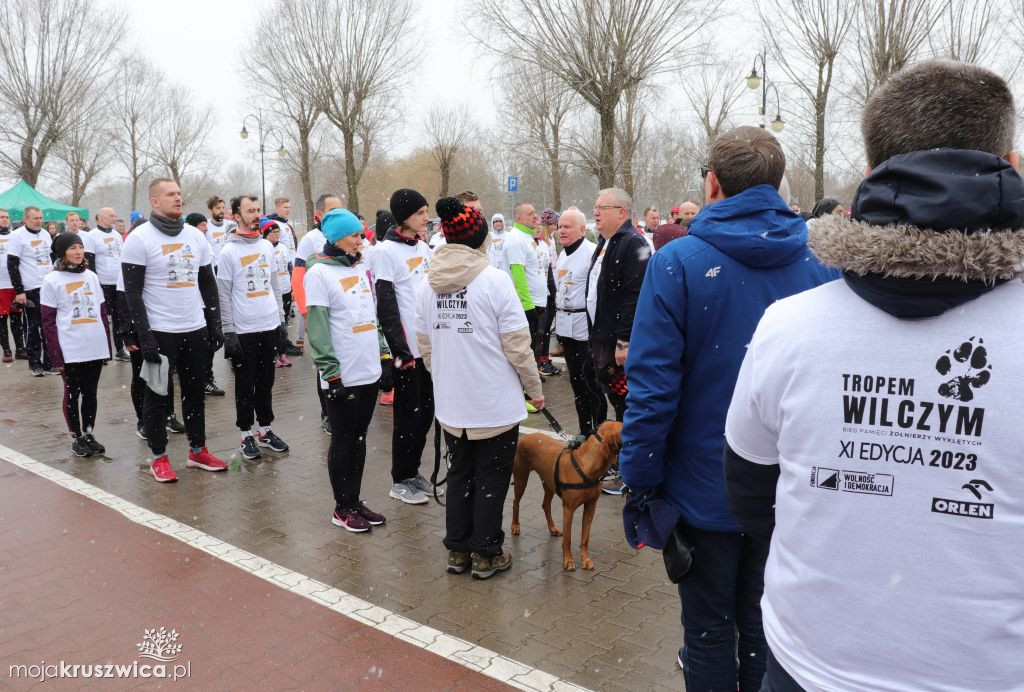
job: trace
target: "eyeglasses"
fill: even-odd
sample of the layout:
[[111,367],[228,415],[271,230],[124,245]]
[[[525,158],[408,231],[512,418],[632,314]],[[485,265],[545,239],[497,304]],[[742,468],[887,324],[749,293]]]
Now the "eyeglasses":
[[601,205],[599,206],[594,206],[593,210],[595,214],[601,211],[613,209],[622,209],[625,207],[618,205],[620,206],[614,205]]
[[705,180],[709,172],[713,172],[712,169],[707,166],[701,164],[700,168],[701,178]]

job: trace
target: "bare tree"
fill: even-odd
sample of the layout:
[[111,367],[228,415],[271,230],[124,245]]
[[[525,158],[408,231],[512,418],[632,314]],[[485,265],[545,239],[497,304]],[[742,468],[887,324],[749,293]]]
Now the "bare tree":
[[[702,53],[695,36],[716,16],[707,0],[497,0],[475,0],[474,9],[480,23],[479,34],[488,38],[481,42],[504,57],[526,61],[556,75],[594,109],[598,118],[600,137],[598,164],[598,181],[601,186],[613,186],[616,166],[616,110],[626,91],[656,76],[677,68]],[[561,41],[554,50],[550,41],[571,29],[571,40]],[[652,36],[652,27],[658,27],[658,36]]]
[[192,107],[190,94],[182,86],[170,86],[159,95],[155,111],[157,115],[152,138],[150,153],[156,164],[160,168],[180,186],[186,176],[205,161],[207,156],[207,144],[214,122],[213,110],[209,107]]
[[82,36],[116,36],[124,33],[125,14],[120,10],[84,0],[4,0],[0,5],[0,109],[0,168],[36,186],[45,162],[78,113],[80,100],[86,91],[105,76],[112,63],[111,51],[99,50]]
[[906,67],[917,55],[950,5],[951,0],[857,0],[858,7],[856,32],[859,63],[857,92],[864,103],[876,89],[887,81],[890,75]]
[[626,91],[617,114],[616,140],[619,154],[616,168],[621,178],[621,185],[630,196],[634,195],[635,181],[634,170],[635,160],[645,133],[647,107],[644,101],[644,86],[638,83]]
[[112,124],[101,108],[94,108],[91,113],[80,113],[81,117],[66,130],[64,135],[56,144],[53,150],[54,157],[62,162],[61,173],[56,177],[69,187],[71,192],[71,205],[77,206],[96,177],[114,158],[114,147],[110,146]]
[[150,155],[152,128],[155,118],[153,105],[162,77],[159,71],[145,59],[131,53],[119,65],[115,75],[113,110],[116,120],[114,153],[126,170],[131,188],[130,209],[137,209],[137,198],[140,182],[154,164]]
[[854,22],[856,8],[851,0],[779,0],[769,7],[758,4],[758,13],[770,46],[772,56],[793,83],[809,101],[813,115],[814,139],[815,200],[824,197],[824,163],[826,151],[826,117],[835,74],[836,61]]
[[553,203],[556,209],[562,209],[562,186],[568,163],[565,143],[569,121],[581,104],[579,97],[554,75],[532,64],[519,61],[508,61],[501,79],[504,92],[511,103],[529,104],[528,108],[503,110],[500,117],[507,145],[527,155],[541,154],[549,167]]
[[440,173],[440,197],[446,197],[449,193],[449,182],[456,157],[461,148],[467,145],[467,141],[473,130],[474,126],[469,110],[464,106],[446,106],[439,105],[431,108],[427,115],[425,129],[431,153]]
[[415,53],[397,45],[411,27],[412,11],[410,0],[378,0],[372,3],[365,0],[276,0],[272,12],[279,26],[288,26],[292,39],[281,56],[281,71],[295,87],[309,96],[331,124],[335,126],[342,136],[348,208],[357,213],[359,209],[358,186],[370,157],[374,140],[396,117],[397,109],[390,101],[411,68]]
[[695,78],[684,83],[687,99],[695,112],[703,133],[701,150],[705,153],[709,152],[711,144],[726,128],[731,114],[743,92],[742,70],[733,63],[716,63],[710,61],[695,72]]
[[1000,17],[995,2],[991,0],[951,0],[941,22],[929,40],[933,53],[955,60],[972,63],[985,63],[995,50]]

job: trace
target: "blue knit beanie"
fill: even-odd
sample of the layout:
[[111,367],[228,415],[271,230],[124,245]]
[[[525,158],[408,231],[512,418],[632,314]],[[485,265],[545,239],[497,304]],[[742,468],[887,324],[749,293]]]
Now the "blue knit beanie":
[[353,213],[346,209],[338,209],[330,211],[321,218],[321,229],[328,243],[333,245],[339,240],[350,235],[363,232],[363,225]]

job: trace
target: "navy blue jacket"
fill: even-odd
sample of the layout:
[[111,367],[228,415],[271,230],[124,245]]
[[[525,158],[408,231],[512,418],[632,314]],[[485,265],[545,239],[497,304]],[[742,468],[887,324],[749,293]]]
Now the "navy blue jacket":
[[650,258],[637,307],[626,367],[629,392],[619,462],[624,482],[634,490],[658,489],[689,525],[707,531],[742,531],[729,509],[724,488],[723,460],[725,418],[745,350],[765,309],[773,302],[838,278],[838,272],[823,267],[807,249],[807,226],[785,203],[772,186],[762,185],[704,207],[690,224],[689,235],[668,244]]

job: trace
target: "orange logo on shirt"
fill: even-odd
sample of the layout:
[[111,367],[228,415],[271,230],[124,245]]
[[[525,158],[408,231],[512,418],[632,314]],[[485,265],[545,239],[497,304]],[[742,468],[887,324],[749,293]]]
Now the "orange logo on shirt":
[[260,255],[259,253],[255,254],[240,257],[241,266],[246,266],[259,259]]
[[30,244],[32,246],[30,247],[35,247],[43,243],[44,241],[40,239],[36,240],[32,240]]
[[70,294],[74,292],[86,284],[84,281],[77,281],[65,284],[65,289],[68,294]]
[[161,246],[163,256],[181,249],[184,245],[183,243],[175,243],[173,244],[165,244]]
[[559,280],[563,278],[569,273],[569,269],[560,269],[557,274]]
[[412,272],[423,263],[424,257],[415,257],[407,260],[406,261],[409,271]]
[[112,238],[104,238],[103,241],[105,244],[110,243],[111,243],[115,240]]
[[344,292],[348,292],[350,290],[358,284],[360,279],[359,277],[346,277],[339,280],[341,287]]

